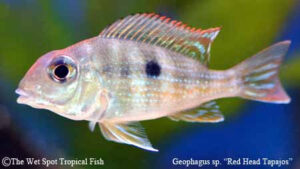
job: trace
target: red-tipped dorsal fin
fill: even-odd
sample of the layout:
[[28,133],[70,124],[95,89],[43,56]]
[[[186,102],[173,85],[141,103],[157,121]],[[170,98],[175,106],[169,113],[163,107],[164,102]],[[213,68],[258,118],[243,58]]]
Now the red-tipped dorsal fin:
[[117,21],[102,31],[99,36],[103,38],[109,38],[127,40],[135,41],[149,44],[154,45],[168,49],[199,60],[202,63],[206,65],[209,60],[210,51],[210,47],[213,41],[221,29],[218,27],[205,30],[191,28],[185,24],[181,22],[162,16],[152,13],[148,14],[144,13],[145,14],[137,14],[128,16],[123,19]]

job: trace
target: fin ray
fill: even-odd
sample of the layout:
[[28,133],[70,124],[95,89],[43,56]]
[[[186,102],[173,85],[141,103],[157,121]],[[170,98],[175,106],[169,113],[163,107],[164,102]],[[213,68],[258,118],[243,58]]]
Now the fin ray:
[[102,31],[99,36],[103,38],[113,38],[118,39],[135,41],[143,43],[146,43],[168,49],[181,54],[191,57],[198,60],[205,65],[208,63],[210,55],[210,48],[212,43],[220,30],[219,27],[205,30],[197,29],[188,27],[180,22],[171,19],[164,16],[160,16],[153,13],[148,14],[144,13],[145,14],[139,14],[128,16],[123,19],[117,21],[107,28]]
[[145,132],[142,126],[137,122],[115,124],[104,122],[106,123],[99,123],[100,128],[103,135],[106,139],[112,141],[120,143],[128,144],[132,145],[151,151],[157,151],[159,150],[153,148],[145,133]]
[[171,119],[176,121],[183,120],[181,121],[194,122],[209,122],[214,123],[224,121],[224,117],[219,109],[219,107],[214,100],[201,105],[199,108],[193,110],[175,114],[168,117]]
[[238,75],[242,84],[241,90],[239,94],[242,98],[266,102],[277,103],[289,103],[290,99],[284,90],[279,80],[278,75],[279,68],[283,58],[289,47],[291,41],[284,41],[276,44],[262,51],[248,59],[247,59],[240,64],[235,67],[234,68]]

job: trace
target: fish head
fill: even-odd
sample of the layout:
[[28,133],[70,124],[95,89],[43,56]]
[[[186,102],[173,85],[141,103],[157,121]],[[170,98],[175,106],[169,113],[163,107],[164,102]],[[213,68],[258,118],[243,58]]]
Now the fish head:
[[79,67],[78,59],[72,52],[68,52],[64,50],[56,50],[48,53],[42,56],[35,62],[22,79],[16,92],[19,96],[17,100],[18,103],[30,105],[31,107],[50,110],[61,115],[71,115],[70,106],[72,99],[75,95],[78,89]]

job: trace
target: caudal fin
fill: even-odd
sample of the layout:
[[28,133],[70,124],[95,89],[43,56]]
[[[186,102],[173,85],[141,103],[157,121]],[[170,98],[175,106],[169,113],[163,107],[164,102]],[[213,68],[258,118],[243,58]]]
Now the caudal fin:
[[236,71],[239,75],[241,79],[242,83],[241,88],[239,95],[243,98],[260,101],[266,102],[277,103],[290,103],[290,98],[283,89],[281,84],[278,78],[278,71],[283,58],[288,49],[291,42],[289,41],[282,41],[265,49],[257,54],[248,59],[247,59],[240,64],[235,67]]

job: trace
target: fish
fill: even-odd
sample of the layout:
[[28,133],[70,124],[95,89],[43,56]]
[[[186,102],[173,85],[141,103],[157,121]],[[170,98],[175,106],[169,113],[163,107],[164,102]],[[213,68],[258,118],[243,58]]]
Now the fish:
[[18,104],[25,104],[38,109],[46,109],[66,118],[78,121],[88,121],[91,132],[98,125],[103,135],[107,140],[135,146],[150,151],[157,151],[150,142],[140,121],[162,118],[167,117],[175,121],[179,121],[205,123],[215,123],[224,121],[224,117],[215,99],[236,97],[270,103],[285,104],[289,103],[291,99],[284,90],[278,77],[279,68],[291,42],[288,40],[277,43],[259,52],[253,56],[226,70],[213,70],[208,67],[211,45],[220,31],[220,27],[205,29],[192,28],[178,21],[152,13],[142,13],[128,16],[115,22],[103,30],[98,36],[79,42],[64,49],[51,51],[40,57],[31,67],[20,82],[16,92],[19,96],[17,100]]

